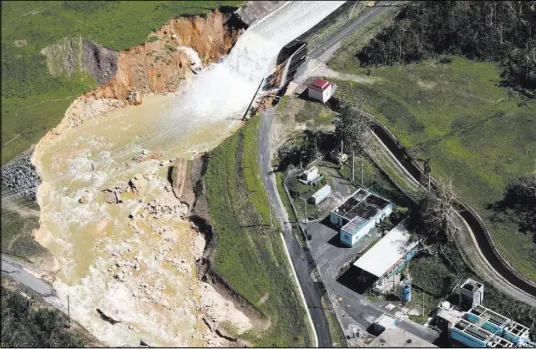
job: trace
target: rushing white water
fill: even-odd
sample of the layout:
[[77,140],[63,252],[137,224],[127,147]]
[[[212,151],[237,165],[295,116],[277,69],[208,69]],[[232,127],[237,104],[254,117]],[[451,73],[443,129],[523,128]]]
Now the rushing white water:
[[262,78],[267,77],[275,67],[276,59],[283,46],[308,30],[344,3],[345,1],[301,2],[288,2],[276,11],[256,23],[241,36],[229,55],[220,63],[212,65],[194,79],[191,85],[185,92],[173,112],[174,117],[179,117],[183,114],[191,115],[202,122],[218,120],[229,118],[235,119],[240,118],[245,111]]
[[[239,124],[228,119],[240,119],[262,78],[270,74],[275,65],[276,57],[283,46],[312,27],[345,2],[334,2],[289,2],[247,30],[226,58],[195,76],[178,96],[147,96],[141,106],[122,109],[88,121],[64,134],[57,143],[40,142],[33,156],[44,182],[40,187],[39,202],[42,220],[50,232],[48,248],[61,264],[62,268],[54,284],[63,308],[69,295],[71,316],[109,345],[136,344],[142,338],[157,345],[199,345],[203,342],[195,304],[198,285],[194,269],[187,273],[178,271],[169,263],[168,258],[183,259],[190,265],[196,266],[189,250],[194,234],[185,222],[140,219],[137,228],[129,224],[128,215],[141,197],[148,202],[162,193],[167,182],[167,167],[161,167],[157,160],[135,163],[130,160],[143,149],[153,152],[165,151],[164,159],[170,159],[213,148]],[[140,196],[125,195],[121,205],[105,204],[101,190],[127,181],[135,175],[146,175],[150,182]],[[118,280],[116,265],[125,262],[141,264],[124,281]],[[172,226],[174,234],[170,240],[155,232],[152,224]],[[107,314],[123,321],[115,326],[103,321],[95,311],[103,308]],[[197,56],[191,51],[189,56],[195,61]],[[145,292],[153,286],[149,299]]]

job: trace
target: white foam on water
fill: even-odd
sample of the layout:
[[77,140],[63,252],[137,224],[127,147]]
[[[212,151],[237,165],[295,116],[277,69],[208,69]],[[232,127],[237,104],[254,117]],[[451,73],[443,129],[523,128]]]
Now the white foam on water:
[[311,28],[344,3],[344,1],[318,1],[310,2],[299,1],[287,3],[276,11],[252,26],[240,37],[228,56],[219,63],[213,64],[196,76],[178,99],[172,114],[172,122],[176,122],[184,117],[194,118],[200,122],[207,122],[219,120],[241,118],[262,79],[268,76],[274,68],[277,57],[282,47]]
[[[43,200],[48,207],[44,211],[47,225],[54,236],[53,252],[63,265],[54,285],[63,304],[70,295],[72,316],[108,345],[139,344],[139,337],[160,345],[187,345],[196,330],[195,308],[192,303],[190,314],[161,309],[134,297],[132,289],[116,280],[106,270],[112,263],[109,253],[103,249],[106,243],[116,248],[128,240],[137,254],[147,256],[143,270],[155,283],[168,282],[176,295],[169,299],[173,309],[186,306],[191,301],[180,298],[194,282],[189,275],[182,275],[166,267],[167,262],[157,261],[151,251],[158,251],[162,242],[152,235],[148,228],[140,226],[146,233],[143,237],[128,225],[129,205],[137,204],[137,200],[127,199],[123,206],[104,204],[100,190],[127,181],[135,174],[151,174],[160,170],[157,160],[148,161],[125,167],[122,161],[128,161],[145,149],[149,151],[168,150],[174,146],[186,144],[183,149],[195,152],[205,150],[208,143],[200,144],[204,132],[210,135],[227,134],[234,125],[226,119],[241,119],[262,78],[267,77],[275,66],[276,58],[282,47],[312,27],[345,2],[319,2],[289,2],[248,29],[238,41],[227,57],[198,74],[172,98],[172,108],[161,108],[162,104],[146,100],[143,118],[134,120],[131,114],[123,116],[129,121],[108,124],[98,120],[94,123],[101,126],[87,129],[87,134],[75,129],[70,142],[54,147],[45,173],[51,184],[50,195]],[[116,326],[103,321],[96,312],[97,307],[124,321]],[[151,180],[144,200],[151,201],[155,186],[163,187],[165,178]],[[78,201],[87,188],[91,194],[89,203],[83,204]],[[174,245],[174,251],[188,245],[186,240]],[[184,49],[194,62],[199,59],[198,55]],[[65,179],[53,183],[54,178],[64,175]],[[114,129],[123,134],[115,139]],[[213,134],[207,126],[218,127]],[[128,324],[133,324],[136,330],[128,330]],[[128,109],[132,113],[139,109]],[[122,132],[126,126],[129,132]]]

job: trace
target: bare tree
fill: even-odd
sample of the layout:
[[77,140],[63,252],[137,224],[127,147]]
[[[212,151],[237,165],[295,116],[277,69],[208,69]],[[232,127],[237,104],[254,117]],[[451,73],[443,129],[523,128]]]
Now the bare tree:
[[338,140],[344,142],[344,149],[346,153],[358,153],[362,151],[364,144],[367,144],[371,137],[370,128],[370,121],[367,115],[356,106],[351,106],[346,104],[341,109],[339,117],[335,124],[335,134]]
[[456,197],[452,187],[452,183],[450,180],[447,184],[440,183],[435,192],[431,192],[421,201],[416,209],[412,213],[412,227],[415,233],[414,239],[420,240],[429,245],[437,245],[452,241],[453,235],[457,230],[454,220],[456,212],[452,206],[452,204]]

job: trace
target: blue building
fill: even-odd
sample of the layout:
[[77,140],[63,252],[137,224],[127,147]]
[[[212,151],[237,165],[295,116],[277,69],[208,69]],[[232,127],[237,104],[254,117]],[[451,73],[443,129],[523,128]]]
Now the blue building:
[[437,315],[444,321],[451,339],[467,347],[509,348],[534,347],[534,343],[531,343],[529,339],[529,328],[518,323],[480,305],[477,305],[466,312],[461,312],[455,309],[440,309]]
[[389,201],[369,192],[361,187],[347,200],[340,206],[330,213],[330,221],[332,225],[340,229],[340,240],[342,244],[347,246],[352,247],[363,237],[369,233],[379,221],[389,216],[392,212],[392,205]]

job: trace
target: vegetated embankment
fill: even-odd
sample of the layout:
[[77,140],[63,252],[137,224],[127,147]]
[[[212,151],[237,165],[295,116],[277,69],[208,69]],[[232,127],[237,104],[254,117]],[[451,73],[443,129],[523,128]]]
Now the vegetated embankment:
[[[477,213],[464,201],[458,197],[453,202],[454,206],[470,227],[474,234],[480,250],[491,265],[498,272],[508,281],[515,286],[536,298],[536,285],[511,267],[509,263],[504,260],[494,245],[489,231],[485,224]],[[425,180],[425,176],[423,168],[419,165],[406,153],[406,149],[402,145],[390,131],[381,123],[374,119],[373,131],[397,158],[400,162],[418,181]],[[433,177],[431,180],[433,189],[437,189],[438,183]]]
[[270,211],[267,205],[268,201],[258,174],[257,153],[257,134],[259,117],[254,117],[238,132],[226,140],[206,156],[206,167],[203,171],[202,181],[196,185],[198,197],[195,210],[199,216],[209,217],[211,224],[211,250],[206,250],[205,263],[210,275],[223,284],[232,285],[233,293],[240,294],[240,298],[256,313],[262,315],[266,327],[260,333],[258,329],[245,333],[242,337],[256,345],[265,346],[290,346],[307,345],[309,336],[305,332],[305,314],[301,309],[299,300],[289,275],[290,269],[285,263],[284,252],[278,229],[270,227]]

